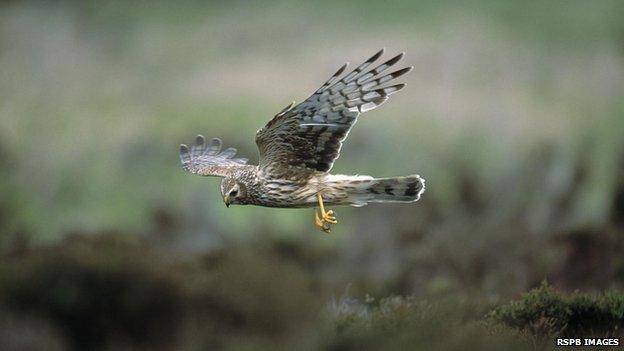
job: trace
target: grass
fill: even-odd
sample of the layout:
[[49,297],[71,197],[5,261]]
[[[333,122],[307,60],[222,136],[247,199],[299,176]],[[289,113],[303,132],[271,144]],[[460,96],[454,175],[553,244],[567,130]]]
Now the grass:
[[[462,179],[448,169],[456,166],[478,180],[486,195],[499,192],[491,186],[504,181],[506,173],[527,171],[517,165],[540,144],[547,144],[563,154],[581,148],[583,138],[596,139],[590,183],[576,214],[581,222],[599,220],[608,213],[608,198],[614,182],[609,176],[622,130],[620,47],[619,2],[601,1],[588,8],[582,1],[559,6],[549,3],[494,2],[480,0],[461,6],[429,1],[397,2],[392,6],[346,2],[292,5],[279,1],[262,5],[238,4],[231,6],[186,2],[173,8],[165,2],[147,5],[91,2],[76,7],[70,1],[53,4],[4,3],[0,62],[8,73],[0,85],[4,103],[0,115],[0,134],[3,150],[12,161],[11,174],[2,180],[17,194],[14,215],[37,241],[55,241],[65,232],[83,228],[98,230],[118,226],[141,230],[149,221],[149,207],[171,204],[181,211],[193,211],[187,203],[215,197],[214,182],[193,180],[180,174],[175,148],[198,133],[222,137],[228,145],[236,145],[245,156],[255,157],[253,135],[274,113],[293,99],[301,101],[345,60],[357,60],[385,45],[390,51],[407,50],[406,64],[416,66],[405,90],[388,105],[367,115],[352,133],[334,172],[388,176],[417,172],[430,179],[427,199],[435,206],[452,213]],[[211,229],[218,222],[226,235],[249,232],[262,215],[246,209],[227,217],[214,205],[204,225]],[[301,228],[310,218],[295,211],[264,224],[274,232],[296,235],[292,223]],[[345,22],[341,13],[357,14]],[[343,224],[356,222],[347,216]],[[356,231],[352,224],[344,233]]]

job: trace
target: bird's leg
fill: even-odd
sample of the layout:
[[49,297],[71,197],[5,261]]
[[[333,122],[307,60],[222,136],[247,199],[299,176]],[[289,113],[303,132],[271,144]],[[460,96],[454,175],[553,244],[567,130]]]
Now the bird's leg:
[[324,204],[321,193],[318,193],[317,196],[319,203],[321,214],[323,221],[325,221],[332,224],[337,224],[337,222],[336,217],[332,214],[334,214],[333,210],[325,211]]
[[327,233],[331,233],[331,228],[329,224],[336,224],[338,223],[333,211],[331,210],[325,211],[324,205],[321,193],[317,193],[317,198],[319,203],[320,211],[320,215],[315,209],[315,225],[320,229]]

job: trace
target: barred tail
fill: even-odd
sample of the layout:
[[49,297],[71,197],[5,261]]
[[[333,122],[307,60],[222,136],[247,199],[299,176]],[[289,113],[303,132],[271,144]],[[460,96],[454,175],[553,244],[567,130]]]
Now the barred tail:
[[373,178],[369,176],[359,176],[331,175],[325,180],[327,185],[332,189],[327,196],[330,203],[341,204],[347,204],[358,207],[363,206],[370,202],[413,202],[418,201],[425,189],[425,180],[418,175],[413,175],[388,178]]
[[366,190],[366,194],[367,202],[413,202],[418,201],[425,189],[425,180],[418,175],[408,175],[410,176],[405,176],[389,178],[380,178],[374,179],[372,183]]

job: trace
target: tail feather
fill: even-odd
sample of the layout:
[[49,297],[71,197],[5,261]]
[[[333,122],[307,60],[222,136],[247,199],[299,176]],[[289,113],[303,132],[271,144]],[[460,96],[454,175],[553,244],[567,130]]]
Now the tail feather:
[[336,176],[331,176],[326,180],[326,184],[331,184],[333,198],[328,199],[331,203],[345,204],[349,204],[356,207],[363,206],[371,202],[413,202],[418,201],[425,189],[425,180],[418,175],[414,175],[386,178],[373,178],[369,176],[352,176],[338,175]]
[[421,196],[425,189],[425,180],[418,175],[410,175],[399,177],[374,179],[373,183],[366,189],[367,193],[365,197],[367,202],[414,202],[420,199]]

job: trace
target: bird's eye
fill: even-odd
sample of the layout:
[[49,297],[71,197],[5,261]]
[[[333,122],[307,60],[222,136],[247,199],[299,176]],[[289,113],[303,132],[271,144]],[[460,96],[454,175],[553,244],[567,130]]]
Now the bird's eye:
[[232,197],[236,197],[238,195],[238,191],[236,190],[234,190],[230,192],[230,196]]

